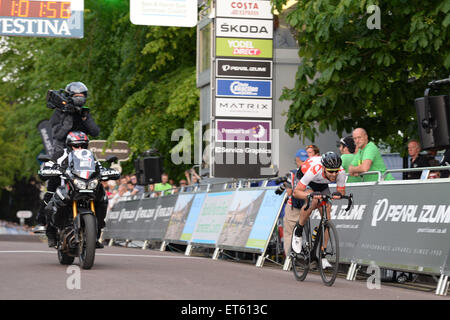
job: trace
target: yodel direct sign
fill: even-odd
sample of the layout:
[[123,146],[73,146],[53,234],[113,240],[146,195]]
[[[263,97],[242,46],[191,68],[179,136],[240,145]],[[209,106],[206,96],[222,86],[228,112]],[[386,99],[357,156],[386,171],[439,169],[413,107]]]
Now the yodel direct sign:
[[228,38],[216,38],[216,56],[231,57],[258,58],[273,58],[273,40],[263,39],[250,39]]

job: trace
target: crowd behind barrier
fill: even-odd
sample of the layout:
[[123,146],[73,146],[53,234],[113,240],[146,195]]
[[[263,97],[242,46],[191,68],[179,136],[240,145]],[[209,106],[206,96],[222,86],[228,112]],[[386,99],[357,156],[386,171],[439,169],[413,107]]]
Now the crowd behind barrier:
[[[380,267],[417,273],[436,275],[448,274],[450,258],[450,204],[447,191],[450,185],[450,179],[416,180],[399,180],[383,181],[383,177],[390,172],[399,172],[425,170],[448,170],[450,167],[433,167],[429,168],[389,170],[383,174],[379,172],[369,172],[365,174],[378,174],[378,180],[373,182],[348,183],[345,192],[354,194],[354,206],[349,212],[345,212],[346,203],[336,201],[332,207],[332,220],[336,226],[339,234],[342,263],[367,266],[375,264]],[[264,254],[280,215],[286,197],[276,195],[273,180],[255,180],[232,181],[218,184],[200,184],[193,189],[181,188],[173,189],[170,195],[155,197],[150,192],[138,197],[127,197],[118,202],[108,215],[104,238],[110,239],[156,240],[240,251],[254,252]],[[313,225],[319,221],[319,215],[316,210],[311,217]]]

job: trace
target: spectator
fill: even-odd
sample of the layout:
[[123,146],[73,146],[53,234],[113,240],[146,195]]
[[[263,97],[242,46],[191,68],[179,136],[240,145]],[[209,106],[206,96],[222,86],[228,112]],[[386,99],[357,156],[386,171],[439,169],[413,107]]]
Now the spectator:
[[179,181],[179,187],[186,187],[187,185],[187,181],[184,179],[183,179]]
[[320,153],[320,149],[315,145],[310,145],[306,147],[306,151],[310,159],[317,156],[321,157]]
[[280,26],[279,22],[279,18],[276,14],[273,17],[273,29],[274,47],[277,48],[296,48],[298,47],[296,42],[291,32],[288,28],[282,27]]
[[[358,128],[353,131],[352,136],[357,149],[356,153],[349,168],[349,174],[353,176],[360,176],[360,174],[370,171],[380,171],[382,176],[386,170],[386,166],[379,150],[377,146],[373,142],[369,142],[368,136],[366,131],[362,128]],[[372,181],[378,181],[378,175],[374,174],[368,175],[363,175],[363,182]],[[395,180],[390,173],[385,178],[385,180]]]
[[154,191],[157,192],[164,192],[165,195],[170,194],[170,190],[172,189],[172,186],[169,182],[168,184],[169,178],[167,173],[163,173],[161,176],[161,183],[159,183],[155,184]]
[[117,202],[118,202],[121,197],[129,196],[130,194],[129,192],[126,184],[120,184],[118,188],[118,191],[114,197],[109,201],[108,206],[108,212],[107,210],[108,214]]
[[108,183],[110,192],[112,193],[110,198],[114,197],[118,192],[118,186],[115,180],[108,180],[107,183]]
[[[347,174],[348,172],[349,174],[349,167],[353,159],[356,147],[353,139],[352,136],[348,136],[343,138],[339,141],[339,148],[341,155],[342,162],[342,166]],[[355,182],[362,182],[362,178],[354,176],[348,175],[346,182],[348,183]]]
[[[444,153],[443,157],[440,163],[440,166],[450,166],[450,148],[447,148]],[[448,170],[441,170],[440,173],[441,178],[448,178],[450,173]]]
[[192,185],[194,186],[198,185],[200,180],[201,180],[200,176],[197,174],[194,168],[189,169],[191,170],[187,170],[186,169],[185,174],[187,181],[188,185]]
[[[431,170],[428,176],[428,179],[432,179],[441,178],[441,171],[437,170]],[[429,159],[427,166],[432,167],[436,167],[440,166],[440,164],[438,160],[434,159]]]
[[[301,210],[299,209],[303,206],[303,201],[292,197],[292,189],[286,187],[286,191],[288,196],[284,209],[283,226],[283,245],[285,254],[287,257],[290,253],[292,237],[292,232],[296,224],[299,219]],[[290,174],[290,178],[292,183],[292,186],[294,189],[298,181],[297,174],[298,170],[308,158],[308,154],[305,149],[299,149],[295,155],[295,160],[297,168],[295,170],[291,170]]]
[[136,188],[135,187],[131,181],[132,180],[128,181],[126,185],[127,185],[127,189],[129,192],[131,196],[133,196],[137,194],[139,190]]
[[131,176],[130,180],[133,185],[135,190],[137,190],[137,195],[141,195],[145,193],[145,187],[137,184],[137,178],[135,174]]
[[106,194],[109,200],[111,198],[112,194],[111,190],[110,192],[110,187],[107,181],[103,181],[101,182],[104,188]]
[[[429,166],[429,157],[425,155],[420,155],[421,148],[420,143],[416,140],[410,140],[408,144],[408,153],[411,158],[409,167],[412,168],[425,167]],[[406,175],[405,179],[420,179],[422,172],[423,171],[415,171],[413,172],[407,172]]]

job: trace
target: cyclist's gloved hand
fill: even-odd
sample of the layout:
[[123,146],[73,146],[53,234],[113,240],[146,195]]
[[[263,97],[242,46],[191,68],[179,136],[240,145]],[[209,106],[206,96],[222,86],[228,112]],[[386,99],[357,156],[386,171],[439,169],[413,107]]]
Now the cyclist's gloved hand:
[[333,192],[332,195],[333,198],[341,199],[342,198],[342,194],[339,192]]
[[312,192],[311,195],[313,198],[317,198],[318,197],[322,198],[322,193],[320,192]]

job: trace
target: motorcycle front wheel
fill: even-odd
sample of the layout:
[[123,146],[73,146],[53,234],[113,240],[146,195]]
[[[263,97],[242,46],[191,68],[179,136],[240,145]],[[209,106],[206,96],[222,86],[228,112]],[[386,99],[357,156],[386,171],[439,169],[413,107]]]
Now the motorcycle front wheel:
[[92,268],[95,259],[96,241],[97,232],[96,227],[96,219],[94,215],[88,214],[84,214],[82,217],[82,226],[80,232],[80,256],[79,254],[80,266],[84,269],[88,269]]

